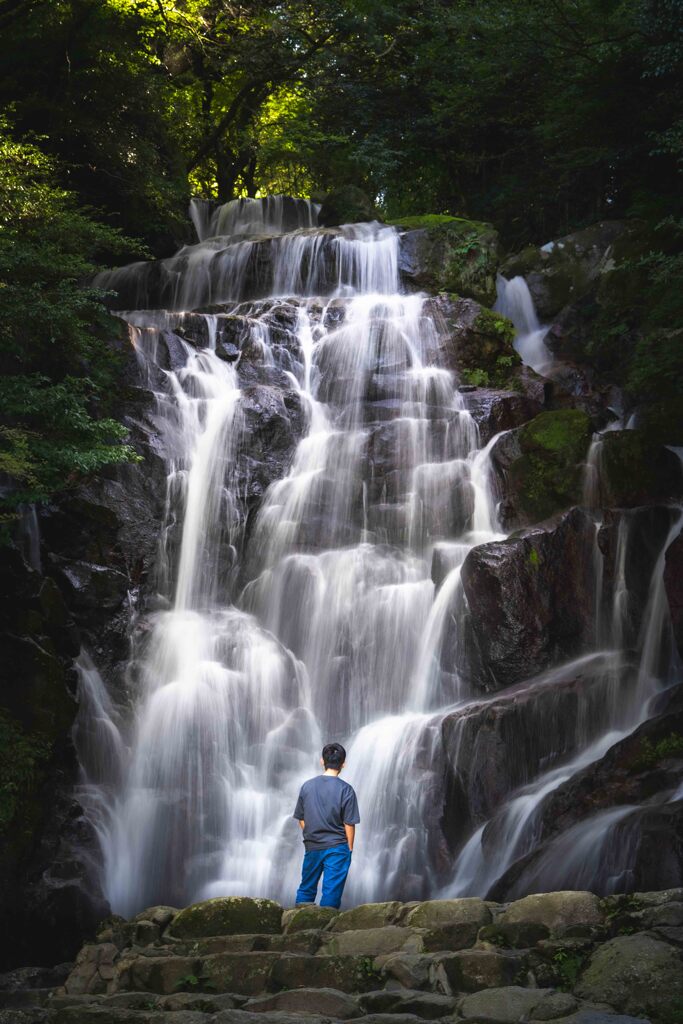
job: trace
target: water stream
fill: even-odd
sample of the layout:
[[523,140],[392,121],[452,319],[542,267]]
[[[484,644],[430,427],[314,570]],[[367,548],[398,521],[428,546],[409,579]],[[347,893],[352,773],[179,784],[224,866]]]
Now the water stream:
[[[402,294],[398,276],[398,234],[374,223],[318,232],[314,205],[280,199],[236,203],[215,211],[196,203],[192,212],[200,241],[164,263],[166,310],[145,310],[151,271],[140,265],[111,272],[100,283],[135,291],[141,308],[124,314],[142,370],[155,393],[155,421],[168,453],[166,514],[160,530],[157,609],[135,624],[125,706],[109,695],[87,654],[80,660],[81,704],[76,740],[83,765],[82,797],[101,837],[103,889],[114,911],[127,916],[155,903],[178,905],[220,894],[266,895],[290,904],[298,880],[300,837],[291,815],[300,782],[317,771],[321,742],[340,739],[349,750],[346,776],[358,791],[362,822],[345,902],[432,896],[445,886],[463,895],[483,891],[529,843],[527,826],[544,794],[599,755],[626,729],[634,726],[652,689],[655,636],[665,612],[654,589],[638,694],[631,717],[606,713],[600,737],[586,734],[570,758],[545,773],[537,765],[533,787],[513,795],[506,806],[501,856],[493,863],[482,847],[487,826],[477,829],[446,878],[439,826],[445,773],[441,728],[443,716],[481,701],[452,670],[443,669],[442,641],[461,599],[460,568],[472,546],[502,538],[490,480],[489,444],[484,449],[450,372],[439,363],[438,328],[426,311],[424,296]],[[252,453],[254,401],[304,425],[291,457],[255,503],[249,496],[257,466]],[[431,577],[434,552],[447,555],[450,571],[437,588]],[[239,352],[225,345],[226,329],[241,330]],[[171,366],[161,355],[171,331],[177,358]],[[533,363],[543,343],[536,320],[534,352],[522,353]],[[202,320],[202,344],[187,330]],[[184,314],[213,304],[211,313]]]

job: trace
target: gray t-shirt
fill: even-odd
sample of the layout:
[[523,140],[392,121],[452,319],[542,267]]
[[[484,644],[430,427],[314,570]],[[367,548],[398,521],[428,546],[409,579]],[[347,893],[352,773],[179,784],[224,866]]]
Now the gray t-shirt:
[[301,788],[293,816],[296,820],[304,820],[303,838],[306,850],[322,850],[347,843],[344,824],[354,825],[360,822],[356,795],[352,787],[337,776],[319,775],[305,782]]

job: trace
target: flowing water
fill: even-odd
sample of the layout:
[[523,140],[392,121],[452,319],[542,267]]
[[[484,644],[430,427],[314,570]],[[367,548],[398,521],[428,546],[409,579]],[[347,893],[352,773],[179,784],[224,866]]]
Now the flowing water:
[[515,327],[516,331],[514,346],[524,362],[541,374],[549,370],[554,360],[553,355],[546,345],[544,340],[550,327],[540,324],[527,283],[522,276],[516,276],[509,280],[500,275],[497,279],[497,297],[494,309],[510,319]]
[[[454,893],[482,892],[531,841],[528,827],[543,796],[601,753],[638,719],[657,681],[654,635],[643,638],[639,688],[624,717],[605,695],[599,735],[579,727],[572,755],[546,773],[532,764],[533,786],[511,796],[494,831],[505,840],[494,863],[485,849],[485,825],[474,831],[448,881],[440,824],[445,766],[441,727],[445,713],[466,713],[477,698],[442,654],[444,637],[463,606],[460,569],[472,546],[501,538],[491,483],[490,445],[481,449],[476,425],[464,406],[452,375],[440,363],[438,329],[420,295],[401,294],[398,276],[398,234],[374,223],[318,232],[313,205],[279,199],[259,203],[242,201],[214,211],[196,203],[192,212],[200,241],[161,265],[162,285],[144,265],[112,271],[99,282],[140,298],[138,311],[124,313],[143,373],[156,398],[155,424],[168,454],[166,511],[160,534],[156,610],[134,621],[125,706],[111,698],[87,654],[80,661],[81,705],[75,738],[83,766],[82,797],[101,838],[103,888],[115,912],[128,915],[156,902],[177,905],[219,894],[270,896],[291,904],[298,877],[300,834],[291,816],[299,785],[317,770],[321,743],[339,739],[348,747],[347,779],[358,789],[362,821],[345,901],[426,897],[449,885]],[[275,424],[299,438],[262,491],[259,474],[276,446],[271,435],[256,458],[254,417],[273,407]],[[662,630],[662,597],[653,582],[651,631]],[[432,579],[432,560],[449,568],[437,587]],[[166,310],[144,308],[153,293],[165,299]],[[239,328],[240,346],[230,345],[226,331]],[[608,695],[615,670],[604,670]],[[174,359],[162,356],[172,337]],[[186,314],[212,303],[211,313]]]

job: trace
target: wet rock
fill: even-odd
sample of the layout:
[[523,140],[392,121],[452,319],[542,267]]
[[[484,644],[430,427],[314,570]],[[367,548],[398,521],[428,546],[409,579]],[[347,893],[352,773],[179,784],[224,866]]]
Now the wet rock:
[[[463,384],[473,383],[481,386],[500,387],[513,384],[520,359],[513,346],[514,329],[510,321],[471,298],[460,298],[445,293],[427,299],[424,311],[434,319],[437,328],[436,339],[426,336],[427,360],[433,364],[448,368],[457,374],[459,381]],[[429,342],[436,347],[430,351]]]
[[421,934],[413,928],[409,928],[392,925],[385,925],[378,928],[366,928],[359,930],[343,930],[326,939],[323,946],[323,952],[328,955],[363,954],[371,957],[402,951],[418,954],[424,950],[424,942]]
[[603,557],[603,592],[608,605],[613,602],[615,591],[622,585],[626,591],[621,603],[621,627],[624,645],[636,649],[650,594],[654,570],[672,527],[678,520],[678,510],[664,505],[627,510],[605,510],[603,524],[598,533],[598,544]]
[[462,567],[462,586],[469,610],[467,630],[477,656],[472,681],[480,690],[496,690],[536,675],[547,667],[588,649],[593,640],[595,596],[591,564],[594,536],[593,520],[585,513],[576,508],[551,523],[527,530],[504,541],[480,545],[469,553]]
[[193,905],[183,910],[174,918],[170,931],[174,937],[183,939],[212,936],[239,934],[278,934],[281,930],[282,907],[271,900],[242,897],[217,897]]
[[569,1015],[556,1018],[557,1024],[650,1024],[650,1022],[642,1018],[637,1018],[613,1013],[608,1007],[603,1010],[597,1009],[583,1009]]
[[543,410],[544,403],[515,391],[497,390],[486,388],[477,388],[463,395],[466,408],[472,415],[479,429],[481,445],[486,445],[497,434],[520,426],[533,418]]
[[[599,657],[564,673],[560,671],[519,686],[493,699],[471,704],[444,717],[442,724],[442,741],[448,764],[447,793],[442,827],[455,851],[468,831],[489,819],[515,789],[526,784],[609,728],[609,710],[606,699],[609,693],[608,665]],[[494,819],[484,834],[485,845],[494,848],[501,840],[497,835],[497,823]],[[582,721],[578,708],[585,709],[586,718]],[[623,678],[632,678],[622,665]]]
[[488,950],[465,950],[458,952],[437,955],[430,975],[432,983],[438,990],[450,995],[466,992],[475,992],[485,989],[495,989],[511,984],[519,974],[522,966],[520,958]]
[[637,934],[616,937],[598,948],[592,956],[575,989],[575,994],[582,998],[606,1003],[625,1013],[651,1015],[661,1018],[673,1012],[683,998],[683,959],[680,951],[646,934]]
[[331,988],[348,993],[365,992],[377,987],[380,977],[379,971],[374,969],[367,955],[328,956],[324,955],[309,956],[292,954],[284,954],[277,959],[272,970],[271,984],[274,989],[295,989],[316,987]]
[[409,913],[405,922],[412,928],[428,929],[427,939],[429,949],[462,949],[473,945],[480,928],[491,921],[491,911],[479,897],[449,900],[435,900],[422,903]]
[[358,1001],[346,993],[328,988],[301,988],[252,999],[243,1008],[250,1013],[260,1013],[274,1011],[300,1011],[307,1015],[312,1011],[330,1016],[336,1019],[343,1020],[358,1016],[360,1012]]
[[341,225],[374,220],[377,216],[372,203],[368,196],[360,189],[352,185],[348,185],[333,190],[326,195],[321,205],[318,217],[318,223],[324,227],[332,227]]
[[421,989],[429,987],[431,970],[433,965],[433,956],[425,955],[401,953],[375,959],[375,965],[381,973],[382,977],[409,989]]
[[402,992],[397,990],[379,990],[360,997],[360,1003],[365,1013],[388,1014],[398,1013],[403,1014],[413,1014],[422,1019],[439,1019],[449,1014],[454,1009],[455,1001],[453,997],[437,993],[431,993],[415,991]]
[[531,895],[512,903],[495,922],[502,927],[516,925],[537,924],[545,926],[551,936],[562,936],[576,934],[577,929],[592,929],[603,924],[603,916],[598,898],[589,892],[566,891]]
[[396,901],[364,904],[343,912],[336,917],[331,926],[331,932],[339,932],[349,930],[356,931],[366,929],[375,929],[394,924],[398,919],[402,910],[402,904]]
[[541,1002],[534,1007],[530,1014],[530,1020],[538,1021],[553,1020],[564,1017],[572,1013],[578,1007],[578,1001],[573,995],[563,992],[553,992],[544,997]]
[[283,931],[288,934],[311,929],[321,929],[327,927],[338,915],[338,911],[330,907],[322,907],[318,905],[307,906],[284,911],[282,922]]
[[599,760],[576,774],[546,797],[536,820],[536,849],[511,868],[491,891],[492,898],[503,899],[532,888],[544,863],[554,856],[551,843],[584,820],[588,822],[597,814],[622,805],[629,814],[616,825],[608,846],[600,855],[604,871],[593,883],[597,892],[610,876],[623,878],[630,888],[667,888],[680,879],[683,868],[683,808],[680,803],[658,805],[653,802],[677,788],[683,777],[683,759],[666,757],[665,746],[658,755],[658,745],[672,735],[683,735],[683,686],[662,693],[653,707],[654,717],[616,744]]
[[179,913],[178,909],[166,906],[155,906],[146,909],[135,916],[134,921],[139,922],[145,921],[152,923],[163,931]]
[[586,294],[602,273],[608,272],[612,264],[609,252],[614,243],[629,227],[628,222],[618,221],[603,221],[582,230],[549,243],[541,248],[530,247],[504,261],[499,271],[508,279],[519,275],[525,277],[539,316],[543,320],[553,317],[569,304],[574,303]]
[[495,278],[499,257],[499,244],[497,232],[490,224],[454,218],[438,223],[430,223],[429,218],[404,220],[398,227],[402,229],[399,252],[399,271],[403,283],[418,290],[432,292],[449,292],[473,298],[487,305],[492,305],[495,300]]
[[514,442],[508,435],[502,439],[503,444],[499,452],[497,444],[492,451],[492,458],[502,472],[506,494],[505,521],[508,526],[538,522],[571,505],[579,503],[581,495],[583,464],[588,451],[591,434],[590,418],[579,409],[560,409],[543,412],[515,432]]
[[668,449],[662,446],[649,443],[641,431],[635,430],[609,431],[602,438],[600,452],[600,469],[601,501],[604,506],[632,508],[636,506],[674,500],[680,496],[683,486],[683,479],[680,460]]
[[104,993],[112,990],[112,984],[115,974],[115,963],[118,956],[118,950],[113,944],[102,943],[95,945],[86,945],[80,950],[72,970],[64,983],[65,992],[69,995],[78,995]]
[[671,544],[667,550],[665,558],[664,580],[674,636],[679,652],[683,657],[683,534],[680,534]]
[[466,1020],[475,1020],[484,1024],[514,1024],[521,1019],[532,1014],[535,1008],[553,990],[545,989],[529,989],[516,986],[507,986],[482,991],[465,996],[458,1006],[459,1015]]

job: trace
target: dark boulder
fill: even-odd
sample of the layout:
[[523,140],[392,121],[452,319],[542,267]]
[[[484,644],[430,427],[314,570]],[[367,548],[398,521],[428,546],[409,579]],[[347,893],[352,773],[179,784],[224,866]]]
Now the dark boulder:
[[683,535],[679,535],[669,547],[666,553],[664,575],[664,581],[670,612],[673,632],[679,653],[683,658]]
[[559,409],[543,412],[515,431],[513,436],[506,435],[493,447],[492,456],[495,467],[501,472],[506,499],[501,511],[503,521],[508,527],[538,522],[580,501],[582,488],[583,466],[589,447],[591,435],[591,422],[586,413],[578,409]]
[[425,305],[425,312],[434,318],[437,328],[436,348],[427,354],[428,359],[455,372],[462,383],[496,387],[514,386],[516,368],[520,367],[520,358],[513,346],[514,328],[507,318],[486,308],[470,298],[459,298],[453,295],[441,294],[428,299]]
[[323,227],[334,227],[346,224],[369,221],[378,219],[372,201],[362,190],[352,185],[347,185],[333,190],[326,195],[321,205],[318,216],[318,224]]
[[[604,829],[596,829],[596,863],[592,889],[598,892],[660,889],[679,885],[683,872],[683,800],[670,801],[683,782],[683,687],[679,686],[660,695],[652,707],[653,716],[627,737],[614,744],[601,759],[580,771],[546,797],[536,817],[535,832],[537,843],[531,853],[511,867],[491,891],[491,898],[515,898],[547,882],[547,864],[579,835],[579,828],[591,829],[591,822],[605,822]],[[557,865],[554,885],[565,886],[572,878],[563,878],[561,860]]]
[[[489,819],[513,791],[537,778],[540,772],[550,769],[575,753],[609,726],[609,688],[612,684],[609,660],[596,656],[564,669],[548,673],[492,698],[472,703],[445,716],[442,723],[442,742],[448,765],[447,796],[444,805],[444,829],[454,849],[472,829]],[[633,669],[624,663],[619,669],[624,678],[632,678]]]
[[[598,535],[598,545],[603,558],[603,596],[605,621],[610,622],[614,602],[619,590],[624,590],[619,597],[619,631],[622,636],[615,641],[629,647],[637,648],[643,620],[652,592],[654,572],[670,534],[680,515],[677,509],[669,506],[653,506],[635,509],[606,510]],[[665,635],[661,646],[663,657],[668,657]],[[605,638],[605,642],[613,644],[614,638]],[[665,621],[662,626],[666,630],[669,624]]]
[[678,499],[683,493],[683,474],[680,461],[673,452],[663,446],[650,443],[641,430],[608,431],[601,437],[599,457],[599,479],[601,503],[604,507],[622,507],[626,508]]
[[395,222],[401,231],[399,255],[399,271],[404,284],[414,289],[433,293],[447,292],[472,298],[488,306],[494,304],[496,293],[496,275],[499,259],[499,242],[497,232],[490,224],[453,217],[427,217],[408,218]]
[[574,657],[589,649],[594,639],[595,607],[595,584],[592,567],[596,528],[591,517],[577,508],[558,519],[516,535],[504,541],[479,545],[468,554],[462,569],[462,584],[468,611],[466,627],[475,654],[471,683],[484,691],[497,690],[529,678],[563,659]]
[[551,242],[541,248],[529,247],[518,254],[507,258],[501,265],[501,273],[508,279],[515,276],[523,276],[526,280],[540,318],[545,321],[557,315],[562,309],[585,295],[601,274],[609,272],[613,265],[610,259],[610,249],[618,238],[630,228],[628,222],[618,221],[603,221]]
[[522,425],[534,417],[543,410],[543,404],[536,399],[515,391],[485,388],[477,388],[463,395],[465,408],[470,412],[478,427],[481,444],[485,445],[497,434]]

